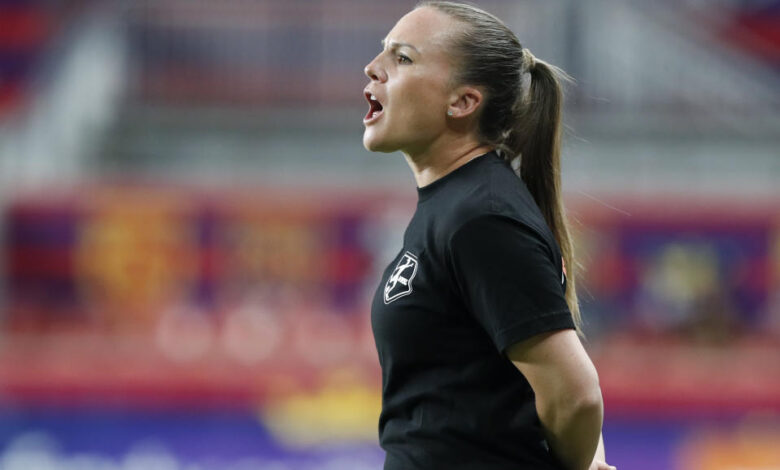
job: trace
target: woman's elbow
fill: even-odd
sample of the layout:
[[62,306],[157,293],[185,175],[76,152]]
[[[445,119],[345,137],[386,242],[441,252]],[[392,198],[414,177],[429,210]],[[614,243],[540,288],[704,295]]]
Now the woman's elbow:
[[596,387],[595,389],[584,392],[575,400],[573,413],[579,415],[587,415],[597,417],[600,422],[603,418],[604,409],[603,400],[600,388]]
[[583,410],[592,412],[597,411],[599,415],[603,415],[603,399],[598,376],[594,367],[586,379],[573,390],[574,402],[575,407]]
[[586,378],[570,385],[566,391],[560,395],[554,404],[563,415],[574,416],[582,416],[597,417],[600,421],[603,416],[603,399],[597,375],[594,370],[592,374],[588,374]]
[[574,421],[599,422],[603,421],[603,400],[600,388],[597,384],[585,386],[580,385],[571,387],[567,390],[563,390],[556,396],[545,396],[537,394],[537,409],[543,421],[550,425]]

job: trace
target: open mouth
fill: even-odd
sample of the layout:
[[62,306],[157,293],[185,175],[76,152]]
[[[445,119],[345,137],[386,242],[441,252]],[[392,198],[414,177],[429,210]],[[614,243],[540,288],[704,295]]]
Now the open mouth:
[[377,119],[381,115],[383,111],[383,107],[375,95],[369,93],[365,93],[365,96],[369,104],[369,110],[364,118],[364,122],[372,122]]

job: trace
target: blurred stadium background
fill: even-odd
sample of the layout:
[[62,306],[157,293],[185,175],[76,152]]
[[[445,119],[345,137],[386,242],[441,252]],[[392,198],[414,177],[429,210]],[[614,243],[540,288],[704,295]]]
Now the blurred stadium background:
[[[249,470],[358,470],[382,468],[375,430],[379,407],[379,372],[368,321],[368,302],[381,270],[395,252],[416,200],[413,180],[401,155],[371,155],[361,148],[364,66],[380,49],[379,42],[414,2],[342,0],[0,0],[0,470]],[[564,67],[578,82],[568,90],[564,183],[584,269],[581,281],[589,349],[599,369],[606,403],[605,434],[609,461],[620,468],[638,470],[780,470],[780,4],[778,0],[495,0],[475,2],[504,19],[537,56]]]

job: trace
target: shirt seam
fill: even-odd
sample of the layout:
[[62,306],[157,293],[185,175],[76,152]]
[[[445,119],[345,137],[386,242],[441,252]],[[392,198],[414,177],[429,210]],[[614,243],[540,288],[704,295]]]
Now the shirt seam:
[[504,218],[516,223],[535,234],[540,239],[538,240],[549,249],[550,248],[550,243],[541,231],[532,225],[516,216],[504,213],[493,208],[493,196],[491,191],[491,196],[490,203],[491,207],[488,212],[478,214],[465,220],[461,223],[449,234],[446,246],[451,252],[452,242],[455,237],[470,224],[475,223],[479,220],[485,218],[494,218],[492,217]]
[[489,203],[490,211],[493,213],[497,213],[496,206],[495,190],[494,179],[494,172],[491,164],[491,166],[488,177],[489,183],[488,189],[489,187]]

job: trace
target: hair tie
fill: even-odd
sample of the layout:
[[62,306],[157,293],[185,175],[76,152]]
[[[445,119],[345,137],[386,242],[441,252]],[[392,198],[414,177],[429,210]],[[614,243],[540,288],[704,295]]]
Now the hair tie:
[[525,106],[530,98],[532,79],[533,79],[532,74],[535,69],[536,63],[536,59],[529,49],[525,48],[521,48],[520,91],[520,95],[517,104]]
[[523,48],[523,61],[528,72],[534,72],[536,64],[536,59],[535,57],[528,48]]

